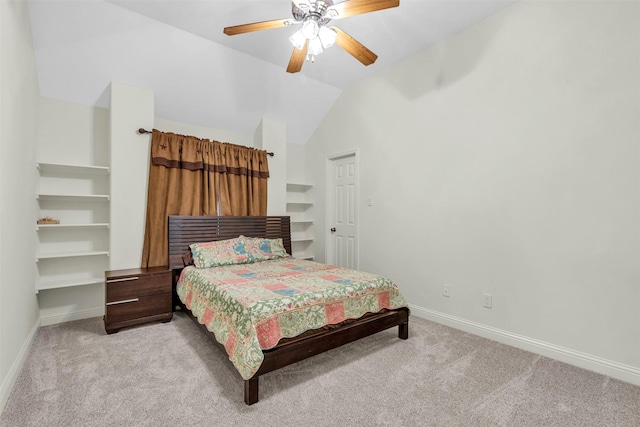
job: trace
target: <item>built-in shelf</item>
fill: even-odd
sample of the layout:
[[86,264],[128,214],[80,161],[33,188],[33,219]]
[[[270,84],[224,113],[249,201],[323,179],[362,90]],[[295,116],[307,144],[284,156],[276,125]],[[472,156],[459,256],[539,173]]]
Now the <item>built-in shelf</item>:
[[52,229],[60,229],[83,228],[109,228],[109,223],[89,223],[87,224],[37,224],[36,228],[37,230]]
[[37,291],[43,290],[56,289],[76,286],[80,286],[96,284],[104,284],[104,277],[94,277],[92,278],[69,280],[56,280],[40,281],[37,285]]
[[[38,217],[52,217],[61,222],[57,224],[36,224],[39,242],[39,248],[35,255],[38,273],[38,278],[35,284],[36,291],[97,284],[104,283],[103,273],[109,266],[108,233],[109,227],[109,178],[110,168],[105,166],[63,164],[41,162],[35,164],[39,174],[39,189],[36,195],[39,208]],[[94,250],[90,248],[106,248],[103,250]]]
[[293,256],[297,258],[311,260],[313,259],[313,239],[314,229],[313,210],[312,194],[313,184],[293,183],[287,183],[286,189],[287,191],[287,214],[291,217],[292,235]]
[[313,188],[313,184],[292,183],[287,183],[287,191],[300,192],[305,192],[310,189]]
[[307,207],[313,206],[313,202],[299,201],[286,201],[287,205],[308,206]]
[[36,197],[37,200],[63,201],[109,201],[110,197],[109,195],[101,195],[61,194],[38,194]]
[[68,174],[71,173],[82,174],[105,175],[109,173],[109,167],[97,166],[89,166],[73,165],[63,164],[41,163],[37,163],[36,166],[41,172],[58,173]]
[[44,253],[38,254],[37,257],[36,262],[40,260],[47,259],[67,258],[72,257],[83,257],[90,256],[109,255],[109,251],[74,251],[70,252],[66,252]]

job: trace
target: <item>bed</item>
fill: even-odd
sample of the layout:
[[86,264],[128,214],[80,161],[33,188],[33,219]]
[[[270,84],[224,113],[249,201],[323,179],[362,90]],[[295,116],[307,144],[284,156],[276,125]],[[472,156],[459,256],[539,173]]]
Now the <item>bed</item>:
[[[403,297],[392,282],[379,276],[293,258],[291,248],[290,221],[288,216],[238,217],[169,216],[169,261],[173,274],[174,307],[178,306],[217,344],[226,352],[244,381],[244,402],[249,405],[258,402],[259,376],[378,332],[397,326],[399,339],[408,339],[409,310]],[[210,249],[206,242],[216,242],[216,246],[241,243],[242,248],[234,247],[236,257],[232,262],[211,268],[200,255]],[[274,250],[260,251],[264,243],[273,244]],[[197,252],[196,263],[200,268],[193,266],[189,256]],[[194,247],[194,253],[189,247],[195,243],[205,243]],[[320,306],[322,320],[317,320]],[[256,253],[266,255],[265,259],[259,257]]]

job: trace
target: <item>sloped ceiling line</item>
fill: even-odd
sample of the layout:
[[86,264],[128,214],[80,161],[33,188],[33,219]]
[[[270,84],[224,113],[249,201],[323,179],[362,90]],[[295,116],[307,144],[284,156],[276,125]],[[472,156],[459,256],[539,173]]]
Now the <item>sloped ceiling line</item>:
[[305,64],[301,73],[293,75],[285,72],[293,48],[288,39],[292,28],[283,28],[229,37],[222,33],[224,26],[291,17],[291,3],[286,0],[241,1],[138,0],[110,1],[29,0],[29,9],[41,92],[43,96],[87,105],[108,106],[107,89],[111,81],[152,89],[155,94],[156,116],[164,118],[209,127],[251,134],[264,116],[287,123],[288,143],[305,144],[344,89],[427,47],[431,44],[509,5],[514,0],[478,1],[471,0],[441,1],[402,0],[400,7],[352,17],[340,21],[340,27],[380,56],[375,64],[365,67],[340,48],[332,47],[321,54],[314,64]]

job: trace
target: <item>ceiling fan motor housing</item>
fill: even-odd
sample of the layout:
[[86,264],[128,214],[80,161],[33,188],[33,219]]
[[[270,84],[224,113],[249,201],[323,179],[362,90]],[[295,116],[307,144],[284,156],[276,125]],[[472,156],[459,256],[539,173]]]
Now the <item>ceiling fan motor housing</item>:
[[298,7],[295,2],[292,5],[292,13],[295,20],[304,24],[308,22],[313,21],[319,27],[326,25],[330,22],[333,16],[326,16],[332,13],[327,14],[328,7],[334,4],[332,2],[328,3],[327,1],[321,0],[319,1],[314,1],[307,3],[300,2]]

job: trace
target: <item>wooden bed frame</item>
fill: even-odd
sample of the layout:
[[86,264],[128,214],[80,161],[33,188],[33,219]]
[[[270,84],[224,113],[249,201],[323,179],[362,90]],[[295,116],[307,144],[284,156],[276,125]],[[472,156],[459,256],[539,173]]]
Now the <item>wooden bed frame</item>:
[[[229,216],[170,216],[168,221],[169,233],[169,265],[173,272],[174,308],[177,304],[210,338],[224,350],[224,346],[217,342],[214,335],[199,322],[177,297],[175,290],[177,280],[184,265],[183,257],[189,250],[188,245],[192,243],[230,239],[243,235],[251,237],[274,238],[282,238],[287,253],[292,254],[291,247],[290,218],[285,216],[237,217]],[[244,402],[249,405],[258,402],[258,394],[259,376],[318,354],[398,325],[398,336],[402,339],[408,339],[408,329],[409,311],[406,307],[366,316],[333,329],[322,329],[305,333],[299,338],[288,339],[270,350],[264,350],[264,360],[259,369],[253,377],[244,381]]]

